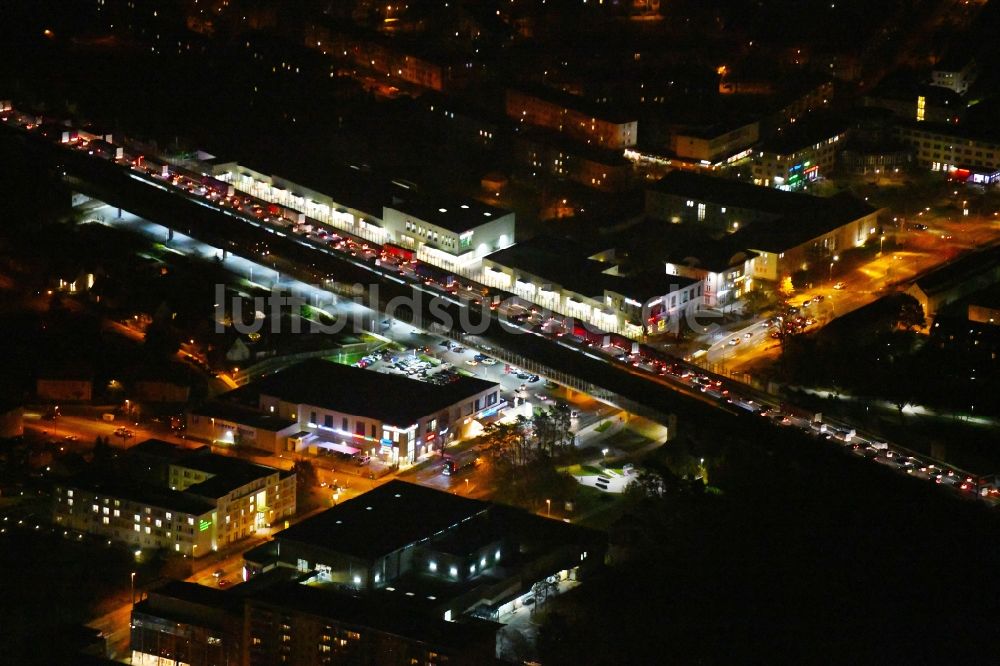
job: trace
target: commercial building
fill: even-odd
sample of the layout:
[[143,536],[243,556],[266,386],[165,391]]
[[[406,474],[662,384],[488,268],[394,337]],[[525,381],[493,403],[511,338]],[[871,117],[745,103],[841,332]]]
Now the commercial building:
[[636,145],[638,137],[638,121],[609,107],[596,104],[585,99],[555,90],[539,87],[517,89],[509,88],[506,92],[506,115],[519,124],[541,127],[564,134],[569,138],[591,146],[613,150],[621,150]]
[[792,126],[777,136],[767,140],[753,154],[752,176],[755,184],[791,191],[802,189],[805,185],[823,178],[834,169],[842,142],[848,136],[846,123],[825,123],[808,127]]
[[513,610],[541,589],[554,593],[568,587],[602,565],[607,536],[599,532],[540,517],[520,509],[462,497],[426,487],[394,480],[276,534],[274,540],[243,554],[250,577],[278,568],[294,569],[310,576],[307,583],[373,598],[386,604],[407,603],[426,616],[455,621],[470,615],[503,623]]
[[720,308],[734,303],[754,288],[753,267],[757,254],[733,243],[731,236],[718,237],[704,229],[690,225],[669,224],[661,220],[648,218],[621,231],[621,250],[632,262],[665,269],[666,274],[698,281],[702,284],[703,306],[710,308]]
[[213,400],[189,409],[186,413],[186,436],[199,440],[233,446],[254,448],[266,451],[274,451],[283,450],[287,438],[300,430],[298,422],[295,418],[267,412],[262,412],[257,408],[240,404],[225,400]]
[[[378,456],[388,464],[409,464],[440,449],[460,436],[462,430],[476,420],[494,415],[505,405],[497,384],[472,377],[462,377],[450,383],[438,385],[394,374],[380,373],[317,359],[297,364],[231,392],[210,405],[209,410],[234,408],[249,419],[270,415],[290,424],[274,439],[272,452],[296,451],[315,455],[334,452],[351,454],[364,453]],[[205,408],[189,412],[188,431],[192,436],[214,435],[220,425],[206,422]],[[236,423],[238,429],[253,429],[251,423]]]
[[760,126],[758,121],[750,121],[698,127],[692,127],[675,130],[671,136],[670,148],[677,157],[699,162],[705,166],[723,164],[730,160],[741,159],[759,139]]
[[918,164],[933,171],[942,171],[957,179],[983,185],[1000,182],[1000,138],[968,130],[962,125],[931,123],[905,122],[898,125],[895,130],[895,135],[898,140],[914,150]]
[[325,227],[330,231],[342,231],[372,242],[381,243],[387,239],[380,220],[383,205],[393,199],[392,183],[381,179],[361,167],[351,166],[333,169],[330,173],[320,176],[307,173],[293,174],[294,180],[279,175],[268,175],[236,162],[226,162],[205,166],[214,178],[236,189],[275,206],[267,212],[274,217],[284,217],[296,222],[295,230],[303,230],[307,225]]
[[303,232],[320,227],[332,233],[340,231],[378,244],[393,243],[416,250],[419,260],[450,270],[460,269],[492,251],[506,247],[514,241],[515,217],[513,212],[471,200],[447,201],[433,195],[418,192],[416,185],[402,181],[386,181],[360,168],[338,169],[321,184],[309,187],[282,177],[263,174],[233,162],[212,166],[212,176],[240,191],[276,205],[273,213],[297,221],[294,230]]
[[484,261],[481,281],[486,285],[507,290],[519,297],[554,313],[575,319],[609,333],[617,333],[633,337],[664,330],[683,310],[701,305],[703,296],[700,282],[683,277],[667,275],[661,271],[625,271],[617,261],[613,250],[589,246],[564,238],[540,236],[487,257]]
[[650,217],[675,223],[700,225],[710,231],[730,233],[729,245],[756,253],[752,261],[753,279],[776,281],[797,271],[813,268],[824,262],[836,261],[837,252],[864,245],[878,230],[878,210],[846,194],[822,198],[675,170],[646,190],[646,212]]
[[206,448],[187,450],[156,440],[150,440],[135,447],[123,457],[122,469],[91,468],[57,485],[55,494],[54,517],[56,523],[66,528],[114,539],[141,548],[164,548],[187,556],[198,557],[254,534],[295,514],[295,474],[233,458],[213,454]]
[[423,197],[416,197],[383,207],[382,220],[388,241],[415,251],[419,260],[450,270],[462,269],[491,253],[509,246],[514,242],[515,216],[513,212],[471,200],[449,202]]

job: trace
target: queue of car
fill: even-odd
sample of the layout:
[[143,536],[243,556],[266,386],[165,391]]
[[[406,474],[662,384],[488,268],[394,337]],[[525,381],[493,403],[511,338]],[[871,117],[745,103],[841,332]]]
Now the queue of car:
[[[276,234],[283,227],[308,238],[321,250],[349,255],[374,267],[394,269],[396,273],[450,295],[469,295],[467,301],[476,304],[489,303],[490,310],[496,310],[501,299],[514,296],[471,283],[461,283],[456,276],[414,260],[412,254],[400,253],[386,246],[380,248],[341,232],[324,229],[318,224],[305,224],[299,214],[296,221],[283,217],[282,208],[234,191],[232,186],[217,180],[184,173],[175,167],[157,163],[140,155],[133,158],[122,150],[106,154],[90,151],[91,155],[103,157],[143,173],[189,196],[201,197],[220,207],[234,210],[256,223],[270,225]],[[512,324],[535,334],[561,340],[561,344],[588,353],[592,350],[602,354],[610,361],[622,363],[651,376],[662,377],[705,394],[725,407],[767,415],[781,425],[794,425],[813,433],[813,424],[780,412],[775,406],[744,395],[746,386],[714,377],[643,345],[635,352],[632,344],[617,340],[618,336],[599,336],[613,338],[612,344],[597,342],[593,336],[576,334],[577,327],[571,318],[551,316],[547,318],[534,308],[523,307],[514,313]],[[920,464],[895,448],[878,448],[873,442],[828,427],[820,436],[849,446],[852,453],[872,458],[888,466],[960,491],[978,493],[978,487],[972,480],[949,469]],[[794,306],[769,323],[772,338],[800,331],[816,323],[803,315]],[[40,126],[29,116],[7,112],[0,121],[13,122],[28,132]],[[496,363],[492,358],[480,355],[466,362],[470,365]],[[529,382],[539,382],[539,376],[516,370],[516,376]],[[430,375],[429,368],[417,368],[412,373]],[[89,148],[84,142],[68,142],[79,149]],[[818,296],[803,302],[803,308],[824,297]],[[733,337],[728,344],[740,345],[740,337]],[[840,281],[833,288],[842,290],[845,285]],[[412,368],[395,368],[409,374]],[[66,132],[61,128],[65,143]]]

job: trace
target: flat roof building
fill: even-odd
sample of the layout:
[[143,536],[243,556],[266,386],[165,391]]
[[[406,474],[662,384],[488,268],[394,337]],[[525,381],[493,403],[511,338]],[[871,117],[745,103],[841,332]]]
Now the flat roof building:
[[513,212],[470,199],[459,202],[447,202],[424,196],[418,196],[385,206],[382,213],[383,224],[389,241],[408,249],[416,250],[417,259],[450,270],[462,269],[491,253],[509,246],[514,242],[515,216]]
[[67,528],[103,536],[144,548],[163,548],[189,556],[198,557],[252,535],[260,530],[295,514],[296,504],[294,473],[212,453],[205,447],[189,451],[156,439],[137,445],[137,454],[126,453],[122,459],[123,468],[114,470],[93,466],[57,486],[54,501],[54,522]]
[[520,87],[506,90],[506,114],[515,122],[544,128],[562,133],[575,140],[591,146],[615,150],[621,150],[636,145],[638,138],[638,120],[611,107],[597,104],[586,99],[556,90],[537,86]]
[[227,664],[266,666],[281,663],[312,666],[335,663],[358,664],[418,664],[495,665],[498,624],[478,618],[464,618],[457,623],[415,612],[410,604],[390,604],[381,599],[361,598],[326,589],[298,584],[285,575],[265,581],[253,580],[225,591],[182,581],[172,581],[151,590],[132,609],[130,645],[133,665],[186,664],[193,666],[217,666]]
[[[305,452],[333,451],[347,453],[363,452],[379,456],[389,464],[410,464],[453,441],[472,421],[495,413],[505,405],[496,383],[464,376],[446,384],[435,384],[393,374],[381,373],[318,359],[297,364],[224,395],[216,404],[235,405],[258,418],[265,414],[284,419],[290,424],[274,442],[274,454],[293,450]],[[188,417],[188,431],[196,436],[216,438],[217,426],[207,421],[201,410],[192,410]]]
[[611,251],[583,244],[567,238],[540,236],[492,255],[485,260],[482,281],[486,285],[511,291],[517,296],[548,310],[590,324],[603,331],[634,337],[658,329],[664,329],[678,312],[701,303],[702,295],[700,282],[680,276],[669,276],[665,272],[640,270],[624,273]]
[[426,487],[394,480],[276,534],[273,541],[243,554],[250,576],[279,568],[291,568],[310,575],[308,584],[346,591],[390,603],[409,603],[428,615],[454,621],[469,615],[503,622],[539,582],[574,581],[602,564],[606,538],[602,533],[540,517],[520,509],[462,497]]
[[733,246],[753,252],[753,278],[775,281],[799,270],[808,270],[811,265],[829,260],[843,250],[861,246],[873,238],[878,226],[878,210],[845,193],[825,198],[773,189],[742,182],[675,170],[646,190],[646,211],[649,216],[673,223],[684,223],[703,226],[707,229],[730,234],[728,241]]

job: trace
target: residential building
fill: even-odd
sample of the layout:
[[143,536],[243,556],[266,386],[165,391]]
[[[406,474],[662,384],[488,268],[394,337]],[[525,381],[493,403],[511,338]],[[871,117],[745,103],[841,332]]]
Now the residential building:
[[931,73],[931,85],[948,89],[960,95],[965,95],[978,76],[978,69],[975,59],[970,56],[965,56],[955,53],[946,57],[935,66]]
[[137,453],[124,455],[121,469],[91,468],[57,485],[54,500],[54,521],[63,527],[124,542],[139,548],[167,549],[187,556],[198,557],[254,534],[259,530],[292,516],[296,510],[295,477],[293,473],[211,453],[207,448],[186,450],[158,440],[150,440],[134,447]]
[[863,106],[887,109],[900,119],[921,122],[948,123],[961,123],[965,115],[966,104],[958,93],[944,88],[928,85],[886,84],[866,94],[862,100]]
[[243,663],[244,596],[185,581],[172,580],[159,587],[151,590],[132,607],[130,627],[130,643],[131,663],[140,666],[162,666],[166,664],[186,664],[190,666],[237,666]]
[[212,502],[217,510],[216,542],[220,548],[252,535],[272,525],[277,524],[294,515],[296,510],[296,474],[235,458],[203,452],[199,454],[184,456],[169,463],[169,488]]
[[[276,454],[289,451],[318,455],[337,453],[355,454],[360,453],[378,456],[388,464],[411,464],[457,439],[474,420],[492,417],[506,404],[495,383],[471,377],[461,377],[455,381],[439,385],[394,374],[381,373],[318,359],[305,361],[255,381],[188,415],[188,433],[196,437],[213,436],[220,424],[206,423],[205,411],[231,408],[251,419],[269,414],[290,424],[275,437],[271,451]],[[237,429],[250,429],[247,425],[238,422]]]
[[476,666],[496,664],[497,623],[477,618],[462,618],[462,622],[450,622],[415,611],[412,605],[387,604],[384,600],[360,598],[295,582],[295,570],[287,569],[288,576],[277,571],[224,591],[182,581],[172,581],[151,590],[133,608],[131,622],[131,663],[146,666],[185,664],[192,666],[269,666],[282,663],[310,666],[329,664],[447,664]]
[[895,135],[898,140],[914,150],[918,164],[933,171],[944,171],[957,179],[983,185],[1000,181],[1000,136],[971,131],[960,125],[933,123],[906,122],[898,125],[895,130]]
[[514,134],[513,153],[523,172],[533,177],[553,177],[572,181],[593,189],[612,192],[625,190],[631,185],[633,166],[620,151],[598,148],[575,142],[555,132],[534,128]]
[[569,138],[591,146],[613,150],[621,150],[636,145],[638,138],[638,121],[607,106],[599,105],[582,98],[548,88],[532,87],[528,88],[509,88],[506,93],[506,114],[518,124],[541,127],[564,134]]
[[382,600],[361,598],[305,585],[285,582],[248,597],[245,608],[245,663],[249,666],[267,666],[282,663],[310,666],[329,664],[381,664],[402,666],[412,664],[490,666],[496,663],[497,624],[484,619],[464,617],[462,622],[450,622],[423,614],[405,604],[392,604]]

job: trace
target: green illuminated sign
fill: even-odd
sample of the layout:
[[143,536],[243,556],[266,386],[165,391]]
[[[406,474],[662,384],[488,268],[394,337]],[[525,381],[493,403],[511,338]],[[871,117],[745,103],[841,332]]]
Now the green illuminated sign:
[[200,531],[204,531],[208,530],[211,526],[211,521],[203,520],[200,521],[199,529]]

